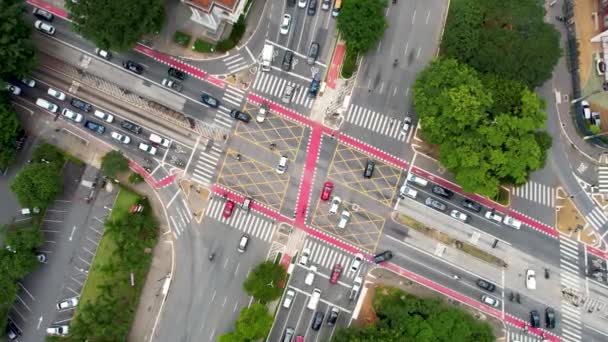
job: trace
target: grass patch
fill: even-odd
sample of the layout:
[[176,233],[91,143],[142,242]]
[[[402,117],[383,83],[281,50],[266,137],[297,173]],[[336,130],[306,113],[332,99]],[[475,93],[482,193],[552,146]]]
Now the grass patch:
[[210,43],[200,39],[196,39],[192,47],[192,50],[197,52],[206,53],[212,52],[214,49],[214,45]]
[[176,31],[173,36],[173,42],[178,45],[185,47],[187,47],[189,44],[191,40],[191,36],[188,34],[180,31]]
[[510,202],[509,191],[502,187],[500,187],[498,191],[498,193],[492,200],[502,205],[507,206],[508,206]]
[[357,68],[357,58],[358,54],[348,50],[350,49],[346,49],[346,51],[343,62],[341,72],[341,77],[347,79],[351,77],[353,75]]

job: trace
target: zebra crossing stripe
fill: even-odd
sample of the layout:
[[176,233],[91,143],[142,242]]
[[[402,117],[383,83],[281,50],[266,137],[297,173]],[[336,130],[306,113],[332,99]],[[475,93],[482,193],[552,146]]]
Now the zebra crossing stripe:
[[599,192],[608,192],[608,166],[599,166],[598,171],[598,184]]

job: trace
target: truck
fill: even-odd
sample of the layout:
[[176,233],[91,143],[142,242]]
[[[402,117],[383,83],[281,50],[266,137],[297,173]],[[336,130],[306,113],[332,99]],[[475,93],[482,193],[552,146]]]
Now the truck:
[[267,72],[271,70],[271,64],[273,59],[274,53],[274,46],[269,44],[265,44],[262,52],[261,69],[263,71]]

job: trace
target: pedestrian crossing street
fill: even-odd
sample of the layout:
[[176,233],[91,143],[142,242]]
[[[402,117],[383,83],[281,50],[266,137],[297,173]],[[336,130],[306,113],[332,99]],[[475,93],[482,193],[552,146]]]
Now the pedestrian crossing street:
[[[327,245],[311,238],[305,240],[303,249],[309,248],[311,251],[310,257],[311,265],[317,265],[331,270],[335,264],[340,264],[344,270],[341,277],[345,277],[353,279],[358,273],[350,272],[349,269],[351,262],[354,256],[348,253]],[[361,272],[360,268],[359,272]]]
[[[560,240],[560,281],[562,288],[562,294],[564,291],[579,294],[581,293],[579,258],[579,246],[578,242],[562,237]],[[561,310],[562,316],[560,325],[562,329],[562,341],[582,341],[582,333],[581,308],[577,306],[573,305],[569,297],[562,295],[561,305]]]
[[229,71],[229,73],[235,73],[244,69],[248,67],[249,63],[248,62],[248,57],[240,53],[233,55],[222,59]]
[[311,109],[315,98],[308,96],[308,87],[303,87],[296,83],[279,77],[267,72],[260,72],[257,73],[253,86],[253,89],[257,90],[263,93],[269,94],[276,97],[281,97],[284,89],[288,84],[295,86],[296,88],[295,92],[291,100],[291,102]]
[[585,220],[590,223],[597,229],[599,229],[605,225],[608,221],[608,219],[600,207],[594,207],[594,209],[585,216]]
[[555,205],[556,189],[552,187],[539,183],[532,181],[530,181],[525,184],[519,187],[513,189],[513,195],[534,202],[547,206],[552,207],[556,206]]
[[191,175],[194,180],[200,183],[205,186],[209,186],[212,184],[212,180],[220,158],[223,151],[220,146],[214,142],[211,147],[208,151],[201,151],[198,156]]
[[249,235],[260,239],[266,242],[270,242],[276,228],[276,224],[268,218],[264,217],[252,212],[248,212],[240,209],[240,204],[236,205],[231,216],[227,219],[223,217],[223,211],[225,203],[225,200],[216,196],[210,202],[205,213],[206,216],[226,224],[243,232]]
[[180,196],[181,201],[181,205],[178,203],[175,207],[178,215],[170,215],[169,218],[174,229],[174,233],[179,237],[185,230],[191,221],[193,217],[185,200]]
[[[396,120],[387,115],[373,111],[363,107],[351,104],[347,112],[345,121],[357,126],[363,127],[383,135],[405,142],[409,134],[402,133],[401,128],[404,120]],[[409,130],[413,132],[413,125]]]

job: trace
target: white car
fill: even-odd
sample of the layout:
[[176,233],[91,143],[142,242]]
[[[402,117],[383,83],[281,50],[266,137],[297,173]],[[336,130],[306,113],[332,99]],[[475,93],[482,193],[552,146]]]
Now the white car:
[[347,210],[343,210],[341,214],[340,218],[337,225],[338,228],[343,229],[345,228],[351,216],[350,212]]
[[469,218],[469,216],[455,209],[450,212],[450,216],[462,222],[468,222]]
[[536,288],[536,284],[535,271],[531,269],[528,269],[526,272],[526,287],[531,290],[537,289]]
[[485,304],[494,307],[498,307],[500,303],[497,299],[488,295],[482,295],[481,297],[481,301]]
[[280,34],[285,35],[287,35],[289,32],[291,21],[291,16],[288,14],[284,14],[283,17],[280,28]]
[[277,174],[281,174],[280,175],[285,173],[287,169],[287,163],[288,159],[287,156],[281,156],[281,157],[277,166],[276,169]]
[[38,98],[36,101],[36,105],[38,105],[38,106],[54,113],[56,113],[57,112],[59,108],[57,105],[46,100],[41,98]]
[[290,289],[290,290],[287,291],[283,302],[283,307],[287,309],[289,309],[295,297],[295,291]]
[[35,87],[36,83],[36,81],[32,79],[24,78],[20,80],[20,81],[26,85],[31,88]]
[[256,121],[259,123],[263,123],[264,122],[267,115],[268,109],[268,105],[267,103],[263,103],[260,108],[256,117]]
[[306,249],[303,249],[302,254],[299,260],[299,265],[306,267],[308,267],[308,263],[311,252],[312,251],[308,248],[304,248]]
[[99,110],[95,110],[94,115],[96,117],[106,122],[111,123],[112,123],[114,119],[113,115],[109,114],[106,113]]
[[405,197],[409,197],[413,199],[416,199],[418,192],[418,191],[404,184],[404,185],[401,186],[400,191],[399,197],[402,199],[405,199]]
[[18,87],[11,84],[7,84],[5,89],[9,91],[11,94],[16,95],[20,95],[21,93],[21,88]]
[[337,212],[341,203],[341,198],[337,196],[335,196],[332,198],[331,205],[329,212],[331,214],[337,214]]
[[131,140],[132,139],[128,136],[117,132],[112,132],[111,135],[112,138],[124,144],[129,144]]
[[62,115],[67,119],[71,120],[78,123],[82,122],[83,118],[83,116],[79,113],[77,113],[67,108],[64,108],[62,111]]
[[54,35],[55,31],[55,27],[47,23],[40,20],[37,20],[34,25],[36,29],[49,35]]
[[139,149],[148,153],[152,155],[155,155],[157,151],[156,147],[144,143],[140,143],[138,147],[139,147]]
[[149,140],[154,143],[168,148],[170,145],[170,140],[163,138],[158,135],[154,134],[152,134],[149,136]]
[[96,48],[95,51],[96,54],[101,57],[107,60],[110,60],[111,58],[111,53],[105,50],[98,48]]
[[73,308],[77,306],[79,302],[78,298],[76,297],[72,297],[59,302],[57,305],[57,309],[62,310]]
[[299,0],[298,3],[298,7],[303,8],[305,8],[307,4],[307,0]]
[[491,210],[487,210],[484,216],[484,217],[489,220],[498,223],[502,223],[503,218],[502,216],[497,214],[493,211]]
[[353,273],[354,272],[358,271],[363,261],[363,255],[359,253],[357,254],[356,254],[351,264],[350,269]]
[[317,271],[317,267],[313,265],[310,268],[310,269],[305,278],[305,284],[309,286],[312,286],[313,283],[315,278],[315,274]]
[[504,218],[503,223],[508,226],[516,229],[520,229],[522,224],[522,222],[508,215]]
[[51,326],[45,330],[48,335],[64,336],[67,336],[69,332],[69,326],[67,325],[58,325],[56,326]]
[[583,109],[583,112],[584,118],[588,120],[591,119],[591,111],[589,102],[588,102],[584,100],[580,102]]
[[401,129],[401,134],[406,134],[408,133],[410,129],[412,124],[412,120],[411,117],[407,116],[406,118],[405,116]]
[[49,88],[47,91],[47,94],[57,99],[62,101],[66,99],[66,97],[65,93],[62,92],[54,89],[53,88]]

